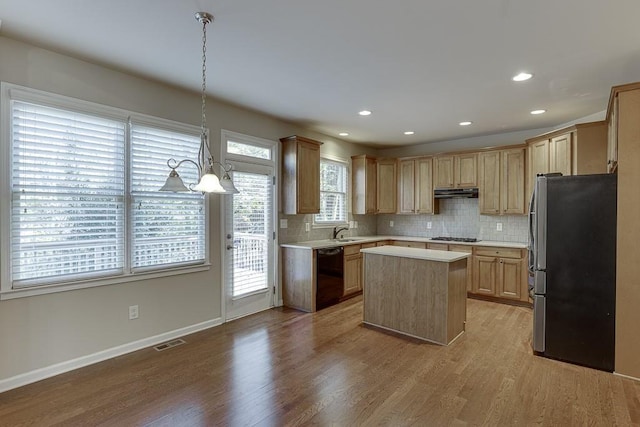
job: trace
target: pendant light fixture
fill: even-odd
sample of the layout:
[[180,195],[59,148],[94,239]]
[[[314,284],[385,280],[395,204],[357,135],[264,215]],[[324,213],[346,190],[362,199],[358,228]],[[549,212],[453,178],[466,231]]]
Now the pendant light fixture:
[[[215,161],[211,155],[206,124],[206,25],[214,21],[214,16],[206,12],[196,12],[195,19],[203,25],[202,69],[201,114],[201,127],[200,144],[197,162],[190,159],[185,159],[178,161],[172,158],[167,161],[167,165],[171,170],[168,178],[163,186],[159,191],[179,192],[194,191],[199,191],[209,193],[232,194],[239,193],[232,181],[230,175],[232,168],[230,164],[223,165],[222,163]],[[199,174],[199,181],[196,185],[190,184],[187,188],[176,170],[184,163],[191,163],[197,167]],[[214,164],[221,168],[222,179],[219,179],[214,170]]]

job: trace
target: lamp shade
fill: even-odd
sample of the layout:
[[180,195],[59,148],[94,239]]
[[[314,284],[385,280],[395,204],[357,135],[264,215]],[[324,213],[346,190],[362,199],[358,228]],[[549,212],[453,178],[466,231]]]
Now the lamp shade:
[[172,169],[164,185],[160,189],[159,191],[172,192],[188,192],[189,190],[184,184],[182,180],[176,171]]
[[201,177],[201,178],[197,185],[193,187],[193,190],[205,192],[210,193],[225,193],[225,189],[221,186],[219,178],[213,173],[209,172]]
[[220,185],[222,186],[225,191],[225,194],[235,194],[239,193],[239,191],[235,186],[232,181],[228,173],[225,172],[225,173],[220,181]]

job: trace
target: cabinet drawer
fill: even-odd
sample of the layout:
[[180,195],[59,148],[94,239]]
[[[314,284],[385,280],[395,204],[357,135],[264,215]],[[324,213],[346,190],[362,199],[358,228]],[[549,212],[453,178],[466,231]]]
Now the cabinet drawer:
[[364,243],[360,245],[361,247],[361,249],[372,248],[372,247],[376,247],[376,242],[371,242],[369,243]]
[[396,246],[408,247],[413,248],[417,248],[426,249],[427,244],[422,242],[408,241],[401,241],[395,240],[397,241],[393,241],[393,245]]
[[522,258],[522,249],[511,248],[489,247],[476,247],[475,254],[480,256],[497,257],[518,259]]
[[358,244],[354,244],[352,245],[345,245],[344,248],[344,256],[358,254],[360,251],[360,247],[362,246]]
[[448,244],[436,243],[427,243],[427,249],[439,250],[446,251],[449,249],[449,245]]
[[451,251],[455,252],[472,253],[473,249],[473,247],[469,245],[449,245],[448,250]]

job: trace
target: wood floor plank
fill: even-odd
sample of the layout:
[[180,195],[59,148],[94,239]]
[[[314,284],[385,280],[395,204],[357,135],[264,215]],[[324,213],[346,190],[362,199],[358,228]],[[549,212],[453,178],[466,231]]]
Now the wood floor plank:
[[473,425],[623,426],[640,425],[640,383],[611,374],[534,356],[531,350],[531,309],[478,300],[468,300],[466,332],[450,346],[438,346],[362,325],[362,296],[312,314],[282,308],[274,309],[184,337],[186,344],[162,352],[146,349],[0,394],[0,426],[218,426],[281,426],[334,425],[338,426]]

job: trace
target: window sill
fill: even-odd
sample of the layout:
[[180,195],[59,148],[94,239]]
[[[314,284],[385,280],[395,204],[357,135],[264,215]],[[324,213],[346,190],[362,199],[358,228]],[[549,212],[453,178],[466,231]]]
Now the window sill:
[[118,284],[164,277],[208,271],[211,267],[210,262],[205,264],[193,265],[162,270],[155,270],[151,272],[139,273],[124,275],[116,277],[103,278],[38,286],[34,286],[8,290],[0,292],[0,300],[5,300],[42,295],[109,285]]

